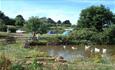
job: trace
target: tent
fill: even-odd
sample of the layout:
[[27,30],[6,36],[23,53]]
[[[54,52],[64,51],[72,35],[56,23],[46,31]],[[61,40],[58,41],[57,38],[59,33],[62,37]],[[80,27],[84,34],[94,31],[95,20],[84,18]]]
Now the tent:
[[56,33],[52,31],[48,31],[47,35],[48,34],[54,34]]
[[62,35],[67,36],[69,35],[70,31],[65,31],[65,33],[64,31]]

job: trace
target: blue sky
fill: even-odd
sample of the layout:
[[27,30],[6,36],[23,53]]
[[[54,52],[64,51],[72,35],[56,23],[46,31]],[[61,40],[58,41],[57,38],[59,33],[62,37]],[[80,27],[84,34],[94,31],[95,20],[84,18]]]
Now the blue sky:
[[32,16],[47,17],[49,17],[56,21],[59,20],[63,21],[67,19],[68,19],[73,23],[71,24],[76,24],[80,14],[81,10],[90,6],[94,5],[98,5],[102,4],[109,8],[110,8],[110,9],[114,14],[115,12],[115,0],[0,0],[0,9],[3,13],[4,11],[4,14],[12,18],[16,18],[14,17],[19,14],[23,15],[24,18],[27,19]]

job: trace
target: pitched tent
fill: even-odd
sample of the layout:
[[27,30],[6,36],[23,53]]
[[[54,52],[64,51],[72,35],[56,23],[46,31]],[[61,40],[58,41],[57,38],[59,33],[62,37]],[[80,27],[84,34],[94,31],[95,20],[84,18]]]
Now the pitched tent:
[[48,34],[56,34],[52,31],[48,31],[47,35]]
[[65,31],[65,33],[64,31],[62,35],[67,36],[70,34],[70,31]]

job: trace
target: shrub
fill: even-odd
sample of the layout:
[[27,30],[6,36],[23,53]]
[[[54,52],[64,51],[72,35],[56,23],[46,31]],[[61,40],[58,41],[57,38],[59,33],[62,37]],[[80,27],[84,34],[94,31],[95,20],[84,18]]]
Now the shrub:
[[22,64],[15,63],[17,64],[13,64],[10,69],[11,70],[24,70],[24,66],[23,68]]
[[34,41],[30,42],[30,46],[42,45],[46,45],[47,43],[47,41],[45,40],[40,40],[38,41]]
[[115,44],[115,35],[114,37],[115,33],[115,25],[112,25],[107,28],[104,28],[102,32],[97,32],[95,29],[91,28],[93,29],[87,28],[78,29],[72,32],[72,34],[71,34],[69,39],[72,40],[77,40],[78,45],[79,44],[81,43],[85,44],[89,43],[98,44]]
[[17,29],[18,28],[12,27],[8,29],[10,30],[8,31],[15,33]]
[[7,59],[3,53],[1,56],[0,54],[0,70],[9,70],[11,63],[11,62],[8,58]]
[[13,37],[10,36],[6,37],[6,43],[10,44],[15,43],[16,43],[16,39]]
[[32,63],[32,65],[31,63],[28,67],[28,70],[43,70],[43,64],[41,63],[37,63],[37,60],[35,58]]
[[7,26],[4,24],[0,23],[0,31],[7,31]]

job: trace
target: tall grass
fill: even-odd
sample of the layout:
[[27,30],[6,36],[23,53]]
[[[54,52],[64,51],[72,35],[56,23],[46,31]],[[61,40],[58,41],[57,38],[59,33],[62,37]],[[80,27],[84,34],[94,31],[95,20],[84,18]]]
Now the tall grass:
[[[43,57],[44,57],[48,58],[45,56],[48,56],[47,52],[40,52],[37,50],[35,49],[37,48],[32,49],[28,48],[28,49],[23,48],[23,42],[17,42],[14,44],[10,44],[6,45],[0,44],[0,70],[115,70],[115,65],[114,63],[110,63],[112,62],[106,58],[108,57],[101,58],[100,55],[101,54],[95,54],[95,57],[92,57],[88,59],[82,60],[71,62],[61,63],[63,62],[47,61],[40,61],[36,58]],[[29,61],[31,63],[27,64],[25,64]],[[31,57],[29,58],[24,58],[26,57]],[[31,58],[33,59],[30,59]]]

